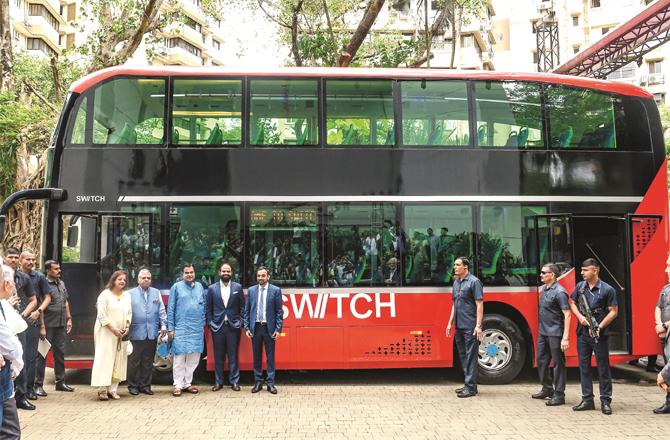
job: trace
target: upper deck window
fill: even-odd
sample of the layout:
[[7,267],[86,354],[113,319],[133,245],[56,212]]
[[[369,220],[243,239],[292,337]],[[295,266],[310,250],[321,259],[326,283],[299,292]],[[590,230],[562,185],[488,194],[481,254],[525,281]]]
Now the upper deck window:
[[326,118],[327,144],[337,146],[362,145],[395,145],[394,131],[393,84],[391,80],[332,80],[326,82]]
[[[163,144],[164,123],[165,79],[150,79],[120,78],[102,84],[95,89],[94,96],[93,127],[92,140],[94,144],[111,145]],[[73,133],[73,140],[77,134]]]
[[314,80],[250,80],[250,123],[249,144],[254,145],[316,145],[318,141],[318,82]]
[[242,110],[242,80],[231,80],[178,79],[174,80],[172,117],[173,129],[171,135],[171,145],[201,145],[210,146],[228,144],[241,144]]
[[551,146],[555,148],[569,148],[650,150],[649,130],[645,110],[638,99],[622,96],[616,96],[585,89],[574,89],[566,87],[550,85],[547,89],[547,108],[551,131]]
[[469,135],[467,89],[465,81],[408,81],[402,82],[401,88],[402,102],[402,132],[404,145],[445,146],[465,146],[470,144]]
[[477,130],[477,145],[481,147],[494,147],[525,148],[544,147],[542,123],[541,90],[539,84],[507,81],[503,82],[484,81],[475,83]]

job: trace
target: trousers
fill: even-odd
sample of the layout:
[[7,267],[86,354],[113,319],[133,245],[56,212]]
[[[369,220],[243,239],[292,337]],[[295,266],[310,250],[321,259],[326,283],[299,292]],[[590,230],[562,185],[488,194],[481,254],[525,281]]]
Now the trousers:
[[479,342],[473,334],[474,329],[456,329],[455,334],[455,342],[458,352],[464,375],[464,386],[471,391],[477,391],[477,379],[478,371],[477,367]]
[[[552,390],[557,397],[561,398],[565,397],[566,378],[567,374],[565,363],[565,355],[560,346],[562,337],[560,336],[549,336],[539,335],[537,347],[537,367],[540,380],[543,390]],[[551,371],[550,364],[553,359],[554,364],[553,371]]]

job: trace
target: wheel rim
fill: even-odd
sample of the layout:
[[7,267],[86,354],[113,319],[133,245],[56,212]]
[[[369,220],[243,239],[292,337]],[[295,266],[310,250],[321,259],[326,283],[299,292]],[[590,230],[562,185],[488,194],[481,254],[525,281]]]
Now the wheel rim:
[[511,341],[508,335],[499,329],[492,328],[484,330],[484,334],[483,339],[479,346],[478,355],[478,363],[481,368],[488,371],[498,371],[507,366],[512,358],[512,346]]

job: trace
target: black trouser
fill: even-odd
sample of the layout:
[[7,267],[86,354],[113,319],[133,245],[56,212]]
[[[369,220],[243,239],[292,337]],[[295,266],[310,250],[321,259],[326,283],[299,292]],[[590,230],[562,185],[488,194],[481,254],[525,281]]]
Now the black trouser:
[[[664,358],[666,365],[670,360],[670,337],[665,336],[667,337],[663,340],[663,350]],[[670,390],[666,395],[666,403],[670,405]]]
[[228,357],[229,367],[229,378],[230,384],[238,384],[240,375],[238,360],[238,350],[241,332],[239,328],[236,328],[229,324],[224,323],[217,332],[212,332],[212,338],[214,351],[215,369],[215,383],[218,385],[223,385],[224,381],[223,373],[226,356]]
[[[551,336],[539,335],[537,346],[537,365],[540,382],[542,383],[542,389],[546,391],[553,391],[556,397],[565,398],[566,377],[565,354],[560,348],[562,336]],[[553,359],[554,364],[553,371],[553,381],[550,369],[550,364]]]
[[274,385],[275,377],[275,341],[270,334],[267,326],[256,321],[252,338],[253,358],[253,363],[255,383],[263,383],[262,366],[262,358],[263,346],[265,346],[267,373],[267,377],[266,382],[268,386]]
[[612,381],[609,360],[608,336],[601,336],[596,345],[593,339],[585,332],[577,336],[577,344],[579,359],[580,378],[582,393],[582,399],[588,401],[594,399],[591,371],[591,358],[593,352],[596,360],[599,384],[600,400],[604,403],[611,404],[612,390]]
[[478,371],[477,366],[479,342],[474,334],[473,336],[474,329],[456,329],[455,334],[455,341],[457,348],[464,375],[464,386],[471,391],[477,391],[477,377]]
[[19,420],[16,403],[15,399],[9,398],[2,402],[2,422],[0,428],[0,439],[5,440],[11,440],[20,439],[20,435],[21,433]]
[[[46,338],[51,344],[51,350],[54,361],[54,365],[55,379],[56,383],[63,381],[65,373],[64,360],[65,353],[66,331],[65,327],[46,327]],[[44,358],[40,354],[36,365],[35,386],[43,386],[44,382],[46,362]]]
[[153,363],[156,351],[157,339],[146,339],[142,340],[131,340],[133,350],[131,354],[128,358],[128,367],[127,384],[129,389],[134,388],[139,390],[148,389],[151,387],[153,368]]
[[27,330],[17,335],[23,349],[23,358],[24,366],[19,375],[15,381],[15,397],[17,401],[25,400],[26,393],[33,389],[35,381],[35,370],[37,351],[37,342],[39,339],[39,327],[35,327],[34,325],[28,324]]

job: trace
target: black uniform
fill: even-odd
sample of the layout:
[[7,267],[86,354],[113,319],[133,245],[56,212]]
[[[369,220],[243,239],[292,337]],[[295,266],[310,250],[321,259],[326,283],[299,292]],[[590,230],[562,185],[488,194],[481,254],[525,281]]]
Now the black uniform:
[[[15,381],[15,397],[18,402],[25,401],[30,374],[34,375],[34,362],[29,366],[30,358],[34,359],[33,353],[37,351],[37,341],[34,341],[29,333],[32,325],[28,322],[28,328],[17,335],[23,349],[23,355],[24,367]],[[15,285],[20,301],[16,308],[19,313],[23,312],[31,300],[35,295],[35,290],[29,276],[22,272],[14,271],[14,278]],[[34,380],[30,380],[32,386]]]
[[[46,330],[46,338],[51,344],[51,349],[54,360],[54,365],[55,379],[56,383],[63,382],[65,370],[64,363],[66,335],[66,324],[67,320],[66,309],[66,302],[68,299],[68,292],[62,280],[58,280],[48,279],[51,297],[51,302],[44,312],[44,319]],[[36,370],[35,386],[43,387],[45,371],[45,359],[39,355]]]
[[[670,284],[663,287],[659,296],[659,299],[656,306],[661,310],[661,321],[664,322],[670,321]],[[667,365],[670,361],[670,337],[668,337],[666,331],[666,337],[662,340],[663,348],[663,352],[666,364]],[[670,406],[670,392],[668,392],[666,396],[666,401]]]
[[[540,289],[542,293],[539,300],[539,334],[537,346],[537,368],[543,391],[552,391],[557,398],[564,398],[565,394],[566,378],[565,355],[561,348],[561,341],[564,330],[564,310],[569,310],[568,293],[559,283],[555,282],[550,287],[544,286]],[[550,363],[553,359],[554,364],[553,373],[553,382],[550,372]]]
[[[611,404],[612,383],[609,359],[609,353],[607,327],[600,332],[598,344],[590,337],[588,329],[578,323],[577,330],[577,341],[582,397],[583,401],[592,401],[594,397],[591,373],[591,355],[595,353],[599,382],[600,399],[602,403]],[[584,281],[577,284],[571,296],[572,301],[577,305],[579,292],[582,288],[594,318],[600,323],[608,313],[608,307],[618,306],[615,289],[600,279],[593,289],[589,289],[588,284]]]
[[477,392],[477,366],[479,342],[473,334],[476,324],[476,301],[483,300],[483,287],[481,281],[470,273],[462,280],[458,277],[454,282],[452,296],[454,306],[455,320],[455,332],[454,337],[464,374],[464,385],[469,391]]
[[[39,354],[37,348],[38,348],[40,327],[40,319],[38,318],[32,325],[29,323],[26,333],[26,337],[28,349],[24,351],[24,369],[27,375],[26,382],[27,390],[33,389],[35,384],[36,368]],[[44,299],[45,295],[50,293],[50,288],[46,278],[42,273],[33,270],[26,274],[30,277],[37,298],[38,308]]]

